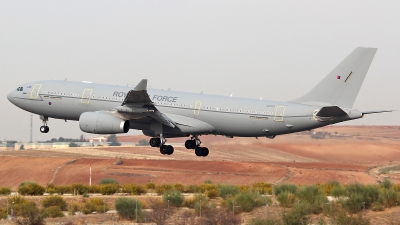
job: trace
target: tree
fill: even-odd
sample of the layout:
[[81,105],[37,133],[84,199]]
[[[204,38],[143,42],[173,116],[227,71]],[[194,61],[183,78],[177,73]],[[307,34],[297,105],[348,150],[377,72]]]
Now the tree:
[[69,147],[78,147],[78,145],[74,142],[70,142],[69,145]]
[[[123,198],[118,198],[115,202],[115,208],[119,215],[124,218],[138,221],[138,219],[142,217],[142,208],[141,204],[137,199]],[[136,219],[136,214],[139,217],[137,218]],[[136,205],[137,203],[137,207],[136,209]],[[137,213],[136,211],[137,208]]]
[[119,143],[115,134],[110,135],[107,139],[107,142],[112,142],[108,145],[111,146],[119,146],[122,144],[120,143]]
[[158,225],[162,225],[166,224],[166,221],[169,216],[172,215],[173,211],[173,207],[168,207],[167,203],[157,199],[150,198],[147,203],[152,210],[153,211],[146,212],[146,217],[149,222],[153,222],[157,224]]
[[23,144],[22,144],[19,149],[20,150],[24,150],[25,149]]

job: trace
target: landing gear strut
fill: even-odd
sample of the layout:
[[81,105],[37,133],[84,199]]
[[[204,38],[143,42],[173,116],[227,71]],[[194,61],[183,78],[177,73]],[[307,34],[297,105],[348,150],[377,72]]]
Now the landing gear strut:
[[192,139],[185,141],[185,147],[188,149],[194,149],[195,151],[196,156],[201,156],[206,157],[209,153],[209,152],[208,148],[204,147],[200,147],[201,142],[197,135],[194,136],[190,138]]
[[40,132],[43,133],[48,133],[49,131],[49,127],[47,125],[48,117],[42,116],[40,116],[41,121],[42,119],[43,124],[44,125],[40,127]]

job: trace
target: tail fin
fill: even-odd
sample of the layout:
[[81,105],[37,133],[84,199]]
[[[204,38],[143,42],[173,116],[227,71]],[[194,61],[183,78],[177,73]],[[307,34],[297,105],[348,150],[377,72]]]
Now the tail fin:
[[321,81],[311,91],[299,98],[291,101],[291,102],[314,103],[319,103],[333,105],[348,108],[352,107],[360,89],[377,49],[378,48],[370,48],[358,47],[337,66]]

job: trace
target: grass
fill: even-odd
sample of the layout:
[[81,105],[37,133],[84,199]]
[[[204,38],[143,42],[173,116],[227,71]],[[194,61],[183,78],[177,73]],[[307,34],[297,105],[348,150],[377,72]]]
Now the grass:
[[380,170],[380,173],[384,174],[388,174],[396,172],[400,173],[400,165],[394,165],[396,166],[387,167]]

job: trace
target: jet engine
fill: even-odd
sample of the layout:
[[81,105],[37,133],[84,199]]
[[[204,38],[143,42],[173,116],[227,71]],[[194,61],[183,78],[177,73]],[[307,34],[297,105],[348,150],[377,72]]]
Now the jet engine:
[[127,133],[130,128],[130,122],[106,113],[98,112],[86,112],[82,113],[79,119],[79,125],[81,130],[88,133],[103,134],[110,134]]

